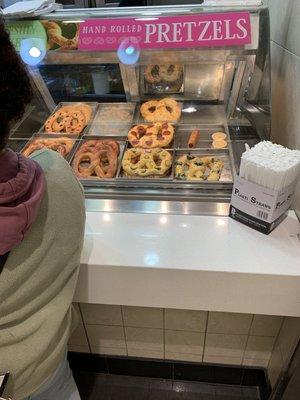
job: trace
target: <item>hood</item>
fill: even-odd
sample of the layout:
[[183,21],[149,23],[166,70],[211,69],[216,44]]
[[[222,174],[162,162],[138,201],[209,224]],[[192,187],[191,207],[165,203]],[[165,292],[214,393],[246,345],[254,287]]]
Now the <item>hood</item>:
[[22,241],[25,234],[31,226],[35,219],[45,190],[45,179],[43,171],[39,165],[34,161],[27,158],[10,150],[5,150],[0,156],[0,255],[5,254]]

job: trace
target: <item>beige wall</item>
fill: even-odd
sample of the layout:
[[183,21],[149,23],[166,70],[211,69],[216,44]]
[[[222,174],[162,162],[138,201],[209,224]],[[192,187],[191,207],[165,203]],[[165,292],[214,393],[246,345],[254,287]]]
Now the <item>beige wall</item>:
[[[269,5],[271,21],[271,49],[272,71],[272,139],[277,142],[288,147],[300,150],[300,0],[264,0]],[[297,189],[295,203],[295,207],[299,218],[300,216],[300,182]]]

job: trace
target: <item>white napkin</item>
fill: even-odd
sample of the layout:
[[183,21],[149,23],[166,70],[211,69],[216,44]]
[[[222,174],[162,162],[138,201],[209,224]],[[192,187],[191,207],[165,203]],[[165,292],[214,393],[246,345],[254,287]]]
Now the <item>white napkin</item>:
[[21,17],[38,15],[53,11],[54,10],[61,7],[61,5],[55,3],[55,0],[29,0],[27,1],[21,1],[14,4],[2,10],[2,14],[6,16],[12,16],[16,17],[17,16]]

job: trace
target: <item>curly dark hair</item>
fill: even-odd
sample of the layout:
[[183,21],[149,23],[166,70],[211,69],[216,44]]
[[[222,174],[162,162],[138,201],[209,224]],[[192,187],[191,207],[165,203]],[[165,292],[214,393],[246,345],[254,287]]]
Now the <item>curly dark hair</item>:
[[10,40],[9,35],[5,29],[3,21],[0,19],[0,152],[6,145],[10,128],[12,122],[21,118],[24,112],[26,105],[31,101],[32,95],[32,90],[29,78],[24,65],[22,62]]

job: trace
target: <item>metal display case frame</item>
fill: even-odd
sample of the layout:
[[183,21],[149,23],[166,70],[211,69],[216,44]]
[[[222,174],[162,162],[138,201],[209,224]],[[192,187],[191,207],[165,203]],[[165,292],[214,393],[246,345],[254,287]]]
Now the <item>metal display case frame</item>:
[[[221,48],[211,47],[184,49],[142,50],[137,64],[133,66],[124,65],[120,61],[116,51],[95,52],[87,51],[48,51],[41,65],[87,65],[118,64],[119,66],[127,102],[136,103],[136,111],[142,102],[154,97],[154,93],[146,94],[143,79],[143,68],[150,64],[179,63],[184,64],[183,90],[177,94],[166,94],[166,97],[171,97],[183,103],[183,110],[195,107],[199,110],[199,119],[189,120],[186,116],[187,124],[179,121],[176,128],[185,126],[185,129],[223,126],[228,139],[228,147],[226,151],[230,160],[233,179],[238,170],[240,157],[246,143],[252,144],[269,137],[270,125],[270,75],[269,44],[269,19],[268,10],[263,7],[206,7],[190,5],[174,7],[170,6],[126,8],[82,9],[62,10],[39,18],[43,20],[50,19],[54,21],[76,21],[97,18],[110,18],[133,17],[145,18],[157,15],[166,16],[232,11],[249,11],[251,20],[252,38],[251,44],[237,47],[231,46]],[[227,215],[233,182],[191,182],[178,182],[174,179],[116,179],[83,181],[88,209],[97,210],[134,212]],[[55,109],[56,105],[46,84],[41,75],[38,67],[28,67],[33,85],[49,114]],[[142,123],[136,113],[131,124]],[[207,147],[198,150],[207,154],[212,151]],[[87,134],[82,139],[96,138]],[[163,93],[157,93],[157,98],[162,97]],[[202,86],[199,95],[199,89],[200,81]],[[173,148],[175,152],[182,148]]]

